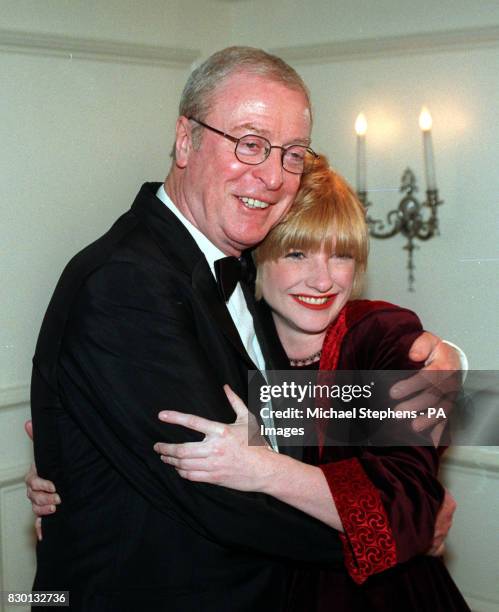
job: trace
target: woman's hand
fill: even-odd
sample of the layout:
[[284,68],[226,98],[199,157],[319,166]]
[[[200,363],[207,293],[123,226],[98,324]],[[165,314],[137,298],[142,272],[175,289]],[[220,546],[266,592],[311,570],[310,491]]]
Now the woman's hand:
[[[179,444],[156,443],[154,448],[164,462],[175,467],[181,477],[194,481],[220,485],[242,491],[255,491],[272,496],[300,510],[338,530],[344,530],[323,472],[317,467],[309,465],[273,451],[259,435],[256,420],[241,400],[226,384],[224,389],[228,399],[237,416],[236,421],[229,425],[208,420],[197,416],[171,411],[159,412],[159,418],[165,422],[183,426],[205,434],[204,441]],[[258,446],[249,446],[248,439]]]
[[202,442],[189,442],[181,444],[156,443],[153,448],[160,456],[162,461],[175,467],[180,476],[192,481],[211,483],[243,491],[263,491],[265,482],[272,467],[272,461],[276,455],[258,434],[258,425],[255,418],[247,409],[245,403],[225,384],[224,390],[228,399],[236,414],[236,421],[231,424],[218,423],[198,416],[172,411],[163,411],[158,414],[159,419],[167,423],[183,426],[206,435]]

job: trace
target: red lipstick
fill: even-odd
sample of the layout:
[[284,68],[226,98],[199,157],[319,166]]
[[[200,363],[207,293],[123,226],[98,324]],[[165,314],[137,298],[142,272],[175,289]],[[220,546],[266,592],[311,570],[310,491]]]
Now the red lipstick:
[[[325,296],[311,296],[303,294],[298,295],[293,295],[291,296],[296,302],[302,306],[312,310],[323,310],[329,308],[332,304],[337,294],[333,294]],[[314,299],[323,298],[327,298],[325,302],[321,304],[315,304],[306,302],[300,299],[300,297],[309,298],[316,298]]]

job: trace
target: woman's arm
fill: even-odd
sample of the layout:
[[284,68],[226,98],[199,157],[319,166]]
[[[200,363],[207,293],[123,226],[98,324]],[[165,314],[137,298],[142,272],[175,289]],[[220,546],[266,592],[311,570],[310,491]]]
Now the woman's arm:
[[275,452],[266,445],[248,445],[248,431],[255,431],[256,422],[242,401],[229,387],[225,386],[225,392],[237,416],[235,423],[228,425],[211,421],[197,416],[171,411],[163,411],[158,415],[162,421],[186,427],[205,434],[203,442],[179,444],[157,443],[154,448],[164,462],[175,467],[181,476],[192,481],[211,483],[239,490],[260,492],[276,498],[342,532],[343,528],[325,476],[321,469]]
[[306,464],[284,455],[273,453],[279,460],[275,461],[274,472],[270,473],[264,484],[262,492],[277,498],[286,503],[314,517],[339,531],[343,532],[343,526],[323,471],[318,467]]
[[[420,441],[428,446],[363,446],[350,453],[349,449],[325,448],[321,458],[323,470],[344,526],[344,551],[347,568],[355,581],[361,582],[371,575],[430,550],[435,540],[437,517],[446,493],[438,480],[439,452],[426,434]],[[347,370],[413,370],[416,366],[407,356],[409,348],[422,329],[420,322],[415,313],[386,304],[361,301],[352,305],[350,326],[343,338],[337,368]],[[435,400],[434,387],[438,387],[440,382],[436,376],[429,376],[430,388],[415,399],[422,404],[414,408],[418,413],[426,406],[442,406],[442,399]],[[324,341],[323,356],[334,355],[335,339],[332,334]],[[381,400],[383,406],[392,406],[390,398],[376,397],[376,408]],[[404,444],[396,437],[391,437],[391,445]],[[411,426],[400,421],[400,433]]]

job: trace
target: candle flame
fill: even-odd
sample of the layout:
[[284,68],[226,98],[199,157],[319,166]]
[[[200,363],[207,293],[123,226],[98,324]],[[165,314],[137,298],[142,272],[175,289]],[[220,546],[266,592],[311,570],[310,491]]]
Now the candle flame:
[[363,136],[366,134],[367,130],[367,120],[364,114],[360,113],[357,117],[356,121],[355,122],[355,130],[358,136]]
[[424,131],[430,131],[432,127],[432,118],[430,113],[426,107],[423,107],[420,114],[419,119],[419,125],[421,130]]

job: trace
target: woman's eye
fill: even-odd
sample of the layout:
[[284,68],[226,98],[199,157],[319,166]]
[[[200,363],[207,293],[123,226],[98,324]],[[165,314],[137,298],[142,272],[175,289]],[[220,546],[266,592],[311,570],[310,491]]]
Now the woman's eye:
[[292,251],[286,255],[285,258],[297,260],[305,258],[305,254],[303,252],[299,251]]
[[335,254],[331,255],[331,259],[332,258],[340,260],[351,260],[352,258],[352,256],[348,255],[340,255]]

